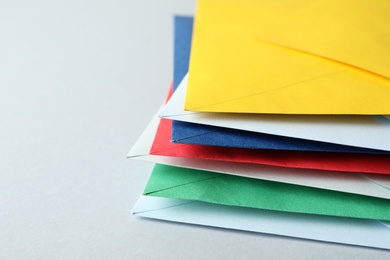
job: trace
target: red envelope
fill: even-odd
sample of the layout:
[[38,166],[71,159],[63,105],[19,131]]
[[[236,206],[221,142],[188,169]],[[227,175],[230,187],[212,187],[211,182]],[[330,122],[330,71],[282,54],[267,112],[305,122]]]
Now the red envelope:
[[[175,144],[170,142],[172,129],[172,124],[171,120],[165,119],[161,119],[150,153],[154,155],[171,156],[235,162],[239,162],[270,165],[277,166],[295,168],[302,168],[328,170],[354,172],[390,174],[390,155],[347,153],[316,152],[294,151],[268,150],[220,147],[185,144]],[[172,90],[170,90],[169,97],[172,93]]]

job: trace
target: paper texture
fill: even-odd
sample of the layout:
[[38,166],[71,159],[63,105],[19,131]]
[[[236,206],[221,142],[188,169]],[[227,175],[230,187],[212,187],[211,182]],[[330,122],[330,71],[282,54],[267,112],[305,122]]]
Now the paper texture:
[[191,53],[190,76],[184,109],[192,111],[278,114],[364,114],[381,115],[390,113],[390,41],[388,25],[390,21],[390,3],[386,0],[379,0],[374,2],[349,0],[345,1],[325,0],[314,2],[310,0],[296,2],[286,1],[254,1],[248,0],[238,1],[198,0]]
[[292,213],[280,212],[239,207],[233,207],[213,204],[195,201],[183,200],[145,196],[141,196],[138,201],[133,210],[133,214],[144,217],[178,222],[233,229],[264,233],[330,242],[386,249],[390,249],[390,229],[386,226],[377,221],[371,220],[344,218]]

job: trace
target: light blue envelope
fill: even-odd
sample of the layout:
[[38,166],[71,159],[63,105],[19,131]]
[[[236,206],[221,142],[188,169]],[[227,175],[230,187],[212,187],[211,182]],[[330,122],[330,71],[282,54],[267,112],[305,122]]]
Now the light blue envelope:
[[329,242],[362,246],[386,249],[390,249],[390,228],[384,223],[374,220],[356,219],[292,213],[280,212],[248,208],[227,206],[195,201],[164,198],[147,196],[141,196],[138,201],[133,210],[133,214],[138,216],[156,219],[185,223],[209,226],[279,235],[307,239]]

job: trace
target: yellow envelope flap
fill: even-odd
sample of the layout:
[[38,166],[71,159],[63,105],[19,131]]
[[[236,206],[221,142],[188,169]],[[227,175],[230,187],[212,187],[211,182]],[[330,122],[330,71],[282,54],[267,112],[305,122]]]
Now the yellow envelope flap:
[[[291,13],[279,17],[277,22],[266,27],[259,26],[255,37],[264,40],[338,61],[390,78],[390,1],[386,0],[377,0],[373,1],[361,0],[329,0],[315,1],[307,0],[298,8],[291,8]],[[277,7],[269,13],[279,13]],[[261,0],[258,5],[261,6]]]
[[[254,33],[278,22],[277,15],[270,14],[269,10],[276,7],[274,1],[239,1],[199,0],[197,10],[194,29],[190,65],[188,86],[185,105],[185,110],[213,112],[272,113],[291,114],[390,114],[390,83],[388,79],[346,64],[289,48],[285,48],[260,41],[254,37]],[[279,15],[288,15],[291,5],[298,4],[294,1],[290,1],[294,3],[282,7]],[[286,1],[275,1],[279,3]]]

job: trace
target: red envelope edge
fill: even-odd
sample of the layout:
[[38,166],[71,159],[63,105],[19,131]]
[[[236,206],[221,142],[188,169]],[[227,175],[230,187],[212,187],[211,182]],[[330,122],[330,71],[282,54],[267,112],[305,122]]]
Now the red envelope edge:
[[[207,146],[188,144],[175,144],[170,142],[172,131],[172,120],[161,118],[150,152],[153,155],[182,157],[234,162],[248,163],[269,165],[293,168],[301,168],[340,171],[385,174],[390,174],[390,155],[376,154],[342,153],[322,152],[294,151],[270,150],[223,147]],[[166,102],[168,101],[173,92],[173,84],[171,84]]]
[[344,153],[316,152],[294,151],[266,150],[220,147],[185,144],[175,144],[170,142],[172,127],[172,122],[168,119],[160,119],[160,123],[152,146],[150,152],[153,155],[182,157],[224,161],[252,163],[294,168],[302,168],[341,171],[369,173],[390,174],[390,155]]

